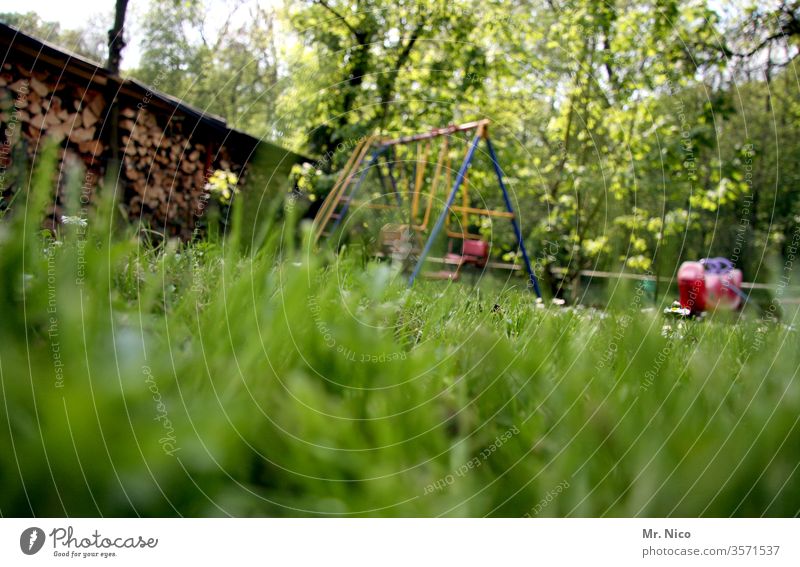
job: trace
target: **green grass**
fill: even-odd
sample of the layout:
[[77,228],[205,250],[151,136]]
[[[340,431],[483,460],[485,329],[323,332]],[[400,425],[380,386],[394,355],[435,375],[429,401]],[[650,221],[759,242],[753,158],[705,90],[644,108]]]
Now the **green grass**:
[[0,512],[4,516],[159,515],[582,516],[795,516],[800,508],[800,396],[798,335],[788,325],[751,318],[739,322],[723,317],[700,323],[667,322],[638,299],[636,288],[616,288],[608,310],[536,308],[518,279],[498,288],[424,281],[410,290],[389,266],[309,250],[290,241],[288,223],[269,228],[269,239],[243,255],[235,232],[226,243],[143,247],[128,229],[109,230],[109,205],[90,218],[85,234],[65,226],[55,244],[34,230],[43,198],[33,194],[0,224],[0,383],[2,390],[0,441]]

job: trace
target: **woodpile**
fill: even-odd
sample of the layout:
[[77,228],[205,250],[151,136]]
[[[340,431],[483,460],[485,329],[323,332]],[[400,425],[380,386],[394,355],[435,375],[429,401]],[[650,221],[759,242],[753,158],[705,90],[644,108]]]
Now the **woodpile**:
[[128,182],[128,199],[129,214],[132,220],[146,219],[153,229],[188,238],[205,212],[210,195],[206,189],[207,181],[216,169],[239,172],[240,168],[231,162],[226,148],[210,148],[185,136],[179,123],[160,124],[156,116],[145,109],[126,108],[122,110],[120,124],[124,175]]
[[11,100],[5,100],[0,118],[3,123],[9,123],[12,117],[24,126],[20,132],[30,140],[38,143],[44,134],[53,138],[58,142],[68,140],[67,146],[78,152],[92,158],[99,156],[107,147],[98,139],[98,124],[103,118],[105,103],[103,96],[98,91],[55,82],[45,73],[30,73],[23,67],[6,64],[0,74],[0,87],[12,95]]
[[[204,188],[209,177],[217,168],[242,174],[228,155],[226,148],[212,147],[184,134],[181,121],[165,113],[158,115],[146,108],[128,101],[121,103],[119,124],[122,179],[127,181],[123,204],[133,222],[146,224],[155,231],[188,238],[203,215],[209,196]],[[109,154],[108,140],[109,128],[102,128],[108,111],[104,92],[59,80],[59,76],[41,72],[31,73],[22,66],[6,63],[0,73],[0,98],[0,119],[3,133],[14,132],[8,141],[11,145],[22,140],[30,161],[41,150],[40,143],[44,137],[51,137],[61,144],[60,157],[64,162],[79,162],[91,172],[94,180],[102,179]],[[57,221],[61,214],[60,195],[57,195],[49,214]],[[17,129],[8,130],[8,124],[13,124]]]
[[128,181],[129,195],[128,202],[130,217],[137,219],[144,218],[149,221],[153,229],[160,231],[165,227],[171,232],[182,234],[193,229],[201,209],[200,204],[205,197],[207,170],[211,165],[206,147],[185,137],[178,126],[165,127],[159,124],[156,117],[146,110],[122,109],[120,123],[124,176]]
[[[106,106],[103,94],[96,90],[58,81],[58,76],[52,76],[45,72],[31,72],[23,66],[5,63],[0,74],[0,91],[5,96],[0,96],[0,120],[3,125],[3,141],[11,146],[21,143],[30,164],[42,150],[42,143],[46,136],[61,144],[58,157],[61,163],[82,164],[90,175],[86,175],[87,183],[82,190],[91,195],[104,167],[102,157],[108,146],[99,138],[99,125],[103,120]],[[60,190],[47,211],[51,222],[58,222],[63,212]]]

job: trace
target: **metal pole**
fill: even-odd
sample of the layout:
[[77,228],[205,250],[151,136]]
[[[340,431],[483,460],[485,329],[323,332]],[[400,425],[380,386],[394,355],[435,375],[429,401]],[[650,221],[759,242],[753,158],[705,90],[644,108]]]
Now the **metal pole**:
[[[528,271],[531,284],[538,298],[542,298],[538,282],[531,266],[530,261],[516,216],[511,218],[511,222],[517,239],[518,246],[522,253],[525,265]],[[514,213],[514,211],[508,192],[502,179],[503,175],[500,167],[493,147],[489,138],[487,136],[486,141],[489,152],[498,180],[500,186],[502,190],[505,203],[507,208],[510,213]]]
[[441,136],[448,136],[457,132],[466,131],[474,129],[480,130],[486,127],[489,123],[489,119],[485,119],[458,125],[452,125],[445,127],[437,128],[427,132],[403,137],[395,139],[384,139],[379,143],[383,146],[389,146],[393,145],[406,144],[423,140],[427,140]]
[[396,180],[394,176],[394,161],[397,159],[392,147],[392,152],[391,156],[387,156],[386,160],[388,168],[388,175],[392,190],[396,196],[396,198],[398,205],[402,206],[403,202],[402,196],[398,189]]
[[468,152],[460,168],[444,208],[439,217],[431,233],[419,258],[412,274],[409,279],[409,286],[413,284],[420,271],[425,259],[429,253],[435,239],[442,227],[452,205],[458,190],[462,183],[465,175],[482,136],[482,132],[480,130],[475,136]]
[[384,153],[385,149],[378,149],[372,155],[370,161],[362,171],[358,181],[348,196],[348,200],[340,212],[339,215],[331,229],[330,234],[332,235],[336,230],[340,224],[347,212],[353,199],[360,188],[369,170],[377,161],[380,155]]

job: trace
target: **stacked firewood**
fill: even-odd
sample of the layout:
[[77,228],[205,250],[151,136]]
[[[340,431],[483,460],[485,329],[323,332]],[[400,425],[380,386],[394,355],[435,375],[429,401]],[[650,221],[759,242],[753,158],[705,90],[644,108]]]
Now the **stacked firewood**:
[[3,103],[2,122],[6,125],[13,120],[23,125],[21,133],[29,142],[30,154],[35,153],[37,144],[45,134],[86,158],[89,163],[102,154],[107,147],[99,138],[100,124],[104,117],[105,101],[101,93],[95,90],[59,82],[57,77],[51,77],[46,73],[31,73],[22,66],[12,66],[6,63],[0,76],[0,87],[10,95]]
[[[211,196],[207,188],[208,180],[216,170],[231,171],[241,175],[239,169],[231,160],[225,147],[207,147],[183,132],[181,120],[170,119],[166,113],[157,115],[141,105],[122,102],[119,114],[121,172],[125,187],[123,205],[132,221],[145,224],[159,233],[189,237],[202,216]],[[47,136],[60,143],[59,156],[63,163],[81,162],[92,175],[86,175],[96,183],[103,178],[110,153],[108,141],[110,129],[102,128],[108,112],[105,95],[98,90],[60,81],[58,76],[42,72],[32,73],[20,65],[5,64],[0,75],[0,100],[1,139],[13,145],[22,140],[29,160],[33,160]],[[62,210],[59,194],[49,212],[52,219],[58,221]]]
[[226,148],[208,148],[183,134],[180,122],[161,125],[154,114],[145,109],[126,108],[121,111],[120,129],[122,133],[123,173],[128,182],[128,210],[132,220],[146,219],[156,231],[188,237],[205,213],[209,200],[216,198],[208,188],[209,181],[215,171],[220,170],[241,173],[240,168],[232,163]]
[[144,109],[125,108],[121,113],[120,129],[122,133],[123,172],[128,181],[129,193],[128,205],[131,217],[137,219],[144,217],[157,229],[167,228],[169,232],[182,232],[192,229],[201,209],[202,201],[207,198],[205,188],[209,164],[206,146],[193,142],[181,133],[179,125],[161,126],[154,114]]
[[[50,138],[59,144],[58,157],[61,164],[82,164],[86,170],[82,191],[90,198],[104,169],[104,154],[108,146],[100,139],[100,129],[106,109],[105,97],[98,90],[60,81],[58,76],[43,72],[32,72],[23,66],[5,63],[0,74],[0,121],[2,125],[1,139],[9,148],[21,146],[30,164],[42,151],[45,138]],[[49,224],[57,224],[64,213],[59,190],[47,210]],[[5,160],[4,167],[10,165],[10,156],[3,156]],[[64,180],[63,170],[59,167],[59,179]],[[12,191],[16,189],[6,187],[3,191]]]

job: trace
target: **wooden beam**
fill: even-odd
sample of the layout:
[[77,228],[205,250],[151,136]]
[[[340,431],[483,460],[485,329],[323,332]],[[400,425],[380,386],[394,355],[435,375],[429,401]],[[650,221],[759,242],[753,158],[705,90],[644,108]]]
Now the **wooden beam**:
[[505,211],[497,211],[465,206],[452,206],[451,210],[455,212],[461,212],[469,214],[476,214],[494,217],[509,218],[514,218],[515,214]]
[[477,129],[482,136],[488,135],[488,130],[489,118],[471,122],[458,125],[450,125],[445,127],[433,129],[427,132],[402,137],[393,139],[384,139],[378,143],[382,146],[388,146],[412,143],[417,141],[426,140],[442,136],[450,135],[457,132],[466,131]]

